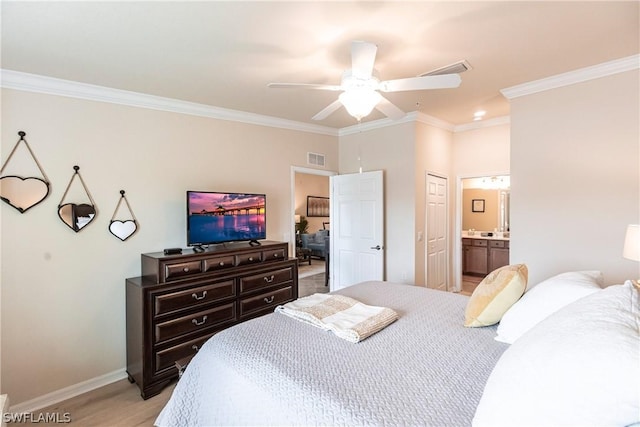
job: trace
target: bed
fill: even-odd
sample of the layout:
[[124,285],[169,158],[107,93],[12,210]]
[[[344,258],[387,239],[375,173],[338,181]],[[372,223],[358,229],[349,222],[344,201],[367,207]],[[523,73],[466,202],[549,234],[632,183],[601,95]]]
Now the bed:
[[[398,320],[363,341],[354,344],[327,332],[278,313],[274,313],[236,325],[217,334],[204,345],[190,363],[155,423],[158,427],[181,426],[255,425],[315,425],[338,426],[369,425],[428,426],[516,425],[518,414],[526,411],[519,406],[540,405],[537,412],[544,412],[544,404],[521,391],[528,385],[511,374],[511,365],[497,371],[514,383],[505,388],[494,385],[492,395],[486,396],[485,387],[490,379],[495,383],[492,372],[503,356],[516,348],[515,364],[523,359],[519,345],[496,341],[498,325],[470,328],[463,325],[470,298],[466,296],[402,284],[386,282],[365,282],[335,292],[371,305],[390,307],[399,314]],[[631,382],[628,377],[640,372],[640,368],[631,367],[615,386],[620,388],[612,398],[618,403],[618,393],[628,394],[622,400],[620,421],[603,425],[629,425],[640,420],[638,405],[633,403],[638,397],[637,377]],[[634,352],[639,350],[638,331],[637,294],[626,320],[631,331],[626,343],[624,368],[639,361]],[[505,397],[514,408],[503,419],[495,418],[496,408],[504,406]],[[533,417],[537,425],[553,425],[554,419],[546,423]],[[533,366],[529,372],[536,380],[540,377]],[[574,416],[577,425],[583,425],[581,416]],[[527,342],[526,333],[518,341]],[[534,342],[537,347],[544,349],[544,345]],[[478,419],[479,409],[484,414]]]

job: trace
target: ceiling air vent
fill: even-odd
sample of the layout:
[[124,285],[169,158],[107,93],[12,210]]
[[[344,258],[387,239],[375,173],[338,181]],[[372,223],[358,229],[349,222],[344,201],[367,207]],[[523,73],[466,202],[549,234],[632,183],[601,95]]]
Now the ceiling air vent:
[[471,65],[465,60],[463,60],[449,65],[424,73],[419,75],[420,77],[427,76],[432,76],[448,74],[459,74],[472,69]]
[[316,153],[308,152],[307,155],[307,163],[310,165],[320,166],[324,167],[325,165],[325,155]]

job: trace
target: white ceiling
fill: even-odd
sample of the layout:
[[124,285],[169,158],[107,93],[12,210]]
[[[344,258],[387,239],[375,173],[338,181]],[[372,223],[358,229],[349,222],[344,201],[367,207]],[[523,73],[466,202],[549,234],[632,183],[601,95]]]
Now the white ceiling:
[[[486,109],[486,119],[509,115],[509,105],[499,90],[558,74],[638,54],[640,41],[640,1],[540,2],[429,1],[387,2],[247,2],[241,1],[209,2],[111,2],[1,1],[2,24],[1,68],[160,96],[342,129],[356,123],[342,108],[321,123],[310,118],[338,97],[336,92],[266,88],[269,82],[339,84],[342,71],[350,67],[350,41],[365,40],[379,45],[375,65],[383,80],[410,77],[465,59],[473,68],[463,74],[460,88],[385,94],[387,98],[406,112],[418,111],[456,125],[472,122],[475,110]],[[385,117],[375,112],[362,122]]]

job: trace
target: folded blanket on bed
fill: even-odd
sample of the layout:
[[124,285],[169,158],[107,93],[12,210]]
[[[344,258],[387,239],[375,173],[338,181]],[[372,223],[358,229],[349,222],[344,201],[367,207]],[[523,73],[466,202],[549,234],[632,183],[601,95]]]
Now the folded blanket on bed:
[[275,311],[320,328],[324,330],[329,330],[339,337],[351,342],[356,343],[376,333],[398,319],[397,313],[389,308],[366,305],[354,299],[340,295],[333,295],[317,293],[277,307]]

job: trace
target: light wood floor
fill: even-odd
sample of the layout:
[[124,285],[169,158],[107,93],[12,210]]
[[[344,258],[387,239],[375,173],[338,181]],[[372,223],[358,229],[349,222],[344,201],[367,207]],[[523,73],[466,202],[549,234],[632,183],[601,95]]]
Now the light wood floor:
[[46,423],[42,422],[19,424],[23,426],[55,426],[66,425],[88,427],[96,426],[115,427],[153,426],[154,421],[170,397],[175,386],[175,382],[164,389],[161,393],[147,400],[141,398],[139,389],[136,384],[132,384],[126,379],[124,379],[36,412],[34,418],[38,413],[47,414],[58,413],[58,419],[63,419],[63,414],[68,413],[71,418],[71,422],[67,424]]
[[482,281],[483,277],[479,277],[466,275],[463,275],[462,280],[462,288],[460,293],[466,295],[470,296],[473,292],[479,283]]
[[[158,395],[146,400],[141,399],[137,385],[129,383],[127,378],[73,398],[50,407],[35,412],[33,418],[37,420],[37,414],[50,414],[47,416],[54,417],[56,413],[59,420],[64,420],[64,414],[70,414],[71,422],[65,425],[88,427],[96,426],[123,427],[152,426],[159,413],[171,396],[175,383],[167,387]],[[302,269],[302,276],[306,276],[324,272],[324,261],[314,261],[310,267],[307,263]],[[58,426],[62,424],[56,423],[33,422],[19,424],[25,426]]]

